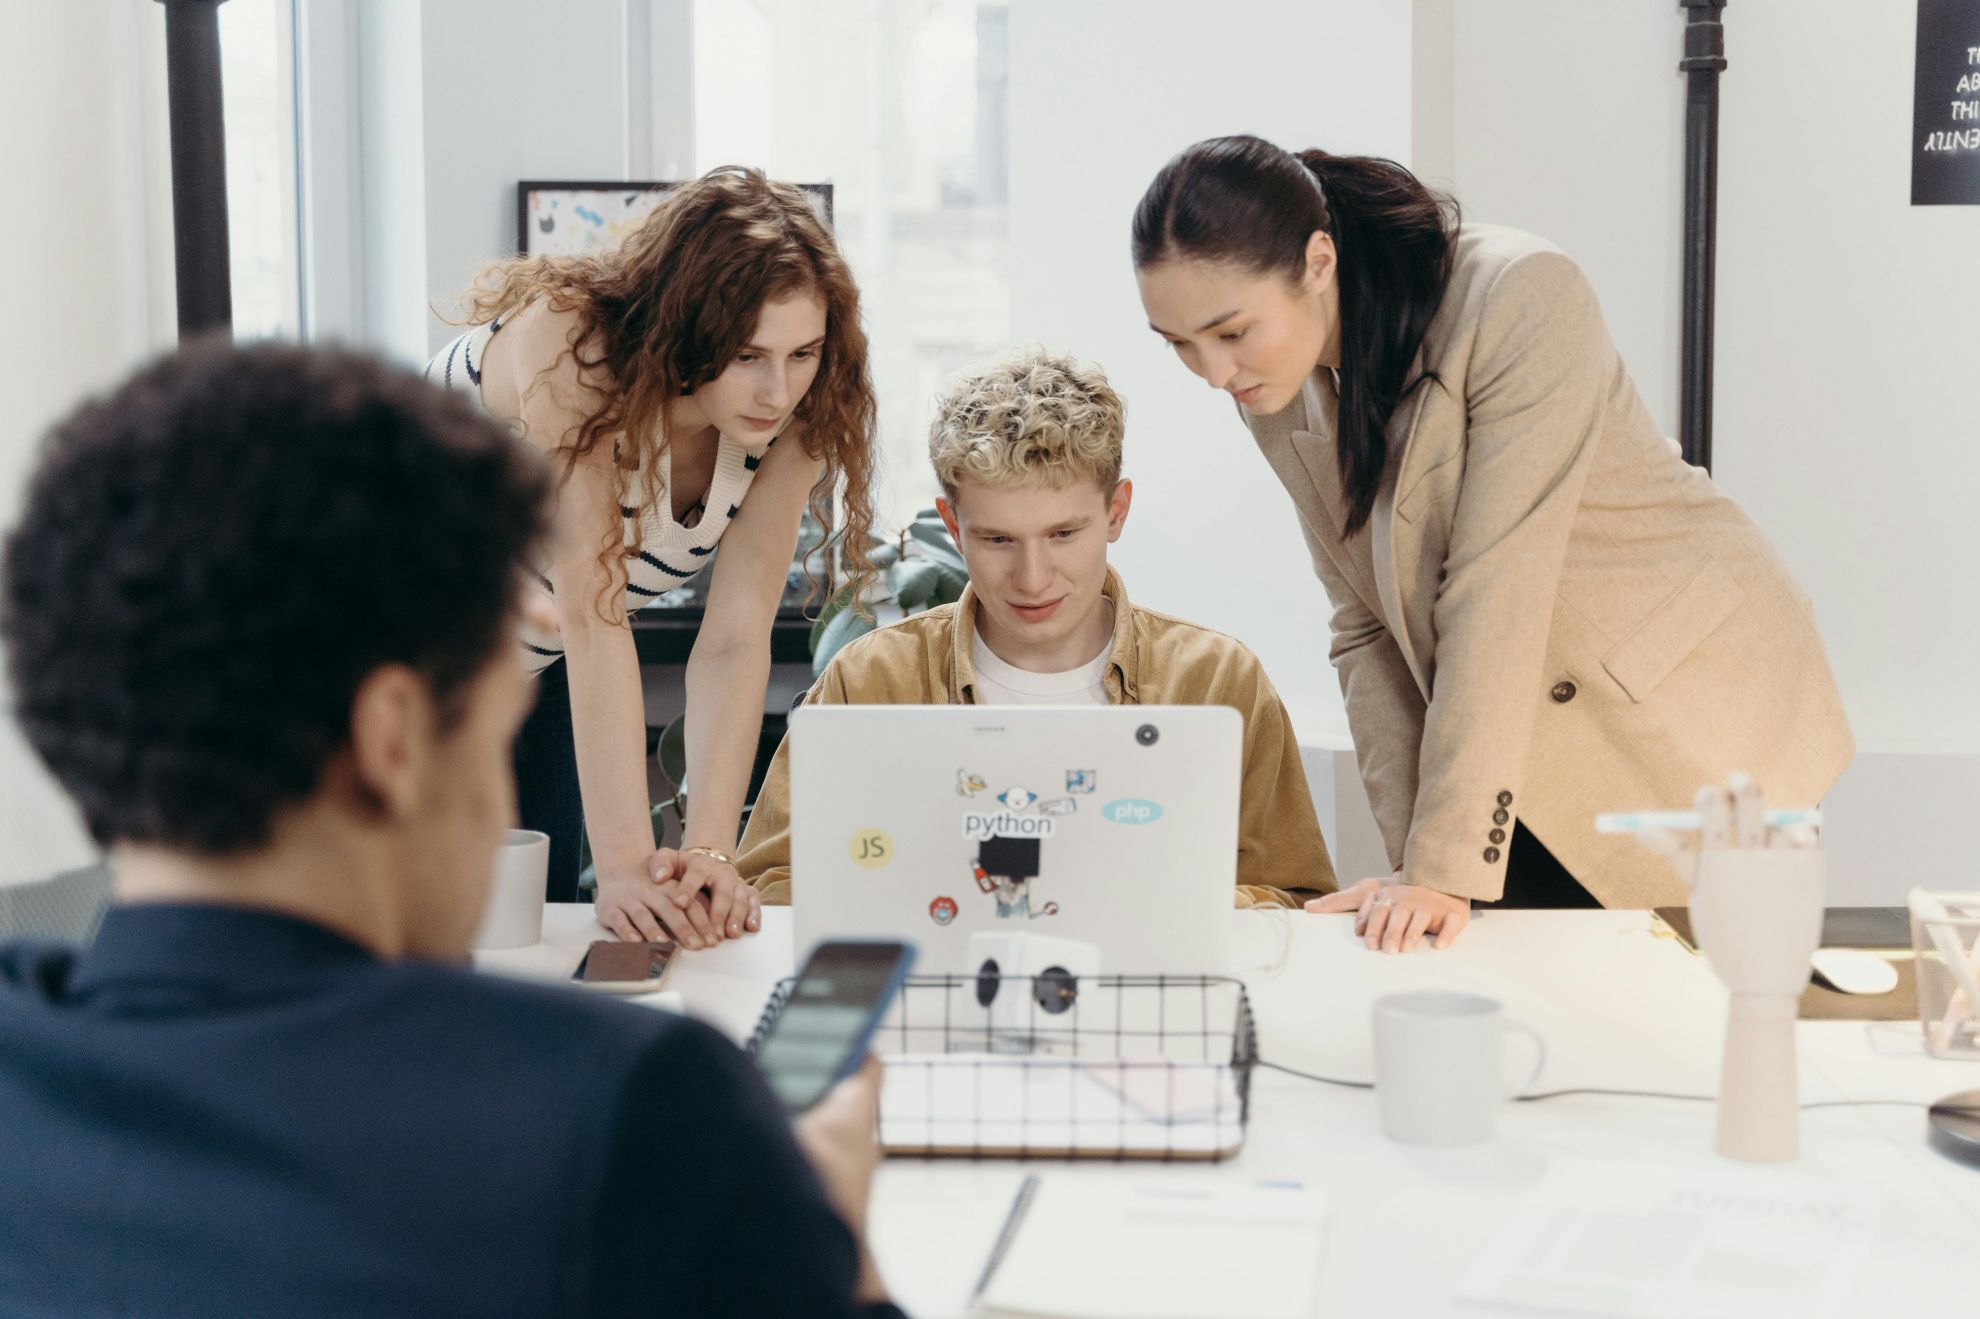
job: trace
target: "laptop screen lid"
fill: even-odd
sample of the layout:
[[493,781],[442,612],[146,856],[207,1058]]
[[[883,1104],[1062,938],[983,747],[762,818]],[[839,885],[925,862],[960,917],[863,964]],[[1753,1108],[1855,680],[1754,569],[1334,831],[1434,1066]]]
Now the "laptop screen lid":
[[790,719],[792,891],[797,949],[827,938],[900,937],[919,945],[918,972],[967,974],[969,934],[1026,932],[1096,944],[1106,974],[1225,974],[1230,972],[1242,749],[1242,716],[1227,707],[826,706],[801,706]]

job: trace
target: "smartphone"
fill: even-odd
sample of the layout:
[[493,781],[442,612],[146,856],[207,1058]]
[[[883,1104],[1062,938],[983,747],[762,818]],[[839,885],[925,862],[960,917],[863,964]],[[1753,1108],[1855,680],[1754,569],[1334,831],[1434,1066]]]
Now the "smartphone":
[[658,990],[676,947],[672,941],[631,942],[601,940],[592,942],[570,978],[584,987],[605,992],[634,994]]
[[915,958],[915,946],[903,941],[825,941],[812,951],[791,989],[783,1009],[756,1047],[756,1059],[777,1098],[794,1114],[812,1107],[836,1084],[856,1071],[864,1060],[874,1032],[903,983]]

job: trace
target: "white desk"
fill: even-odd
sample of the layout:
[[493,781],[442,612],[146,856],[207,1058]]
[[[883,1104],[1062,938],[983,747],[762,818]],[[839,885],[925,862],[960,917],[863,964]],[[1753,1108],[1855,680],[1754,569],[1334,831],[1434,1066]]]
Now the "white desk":
[[[1351,935],[1347,917],[1233,912],[1263,1058],[1322,1075],[1368,1080],[1373,1073],[1368,1005],[1380,994],[1429,986],[1490,993],[1545,1036],[1550,1057],[1539,1090],[1587,1086],[1710,1093],[1715,1086],[1725,997],[1707,969],[1674,940],[1653,936],[1649,912],[1493,912],[1476,921],[1454,949],[1397,957],[1368,953]],[[1427,1150],[1395,1145],[1380,1136],[1371,1092],[1327,1087],[1261,1068],[1254,1074],[1249,1132],[1240,1157],[1205,1167],[1039,1165],[1054,1175],[1296,1180],[1325,1189],[1332,1204],[1321,1314],[1487,1315],[1450,1298],[1458,1278],[1554,1156],[1712,1164],[1712,1105],[1600,1096],[1505,1106],[1497,1142],[1462,1150]],[[1921,1110],[1882,1106],[1804,1112],[1802,1169],[1874,1185],[1885,1195],[1884,1216],[1851,1313],[1922,1316],[1970,1302],[1977,1290],[1970,1264],[1980,1246],[1980,1173],[1941,1158],[1926,1146]],[[882,1269],[902,1306],[918,1316],[960,1315],[1024,1169],[1012,1162],[890,1160],[883,1165],[875,1193],[871,1236]],[[1822,1021],[1800,1023],[1802,1102],[1847,1098],[1930,1100],[1980,1085],[1980,1065],[1932,1060],[1924,1053],[1917,1024]],[[740,1041],[752,1030],[771,986],[793,968],[789,909],[770,908],[760,935],[681,957],[668,978],[689,1009]],[[587,906],[551,907],[542,946],[479,956],[485,970],[562,979],[598,930]]]

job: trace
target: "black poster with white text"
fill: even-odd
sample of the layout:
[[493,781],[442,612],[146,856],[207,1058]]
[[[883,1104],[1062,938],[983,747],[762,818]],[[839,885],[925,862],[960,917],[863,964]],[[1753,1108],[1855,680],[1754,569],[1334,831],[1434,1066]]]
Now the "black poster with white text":
[[1918,0],[1911,201],[1913,205],[1980,204],[1980,0]]

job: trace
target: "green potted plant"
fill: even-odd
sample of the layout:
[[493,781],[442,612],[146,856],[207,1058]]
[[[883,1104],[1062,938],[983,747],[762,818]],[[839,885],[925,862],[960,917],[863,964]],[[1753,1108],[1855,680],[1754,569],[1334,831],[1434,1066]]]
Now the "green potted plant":
[[967,566],[937,511],[932,508],[920,511],[912,521],[891,538],[874,537],[868,553],[874,569],[870,575],[846,584],[826,602],[812,628],[811,643],[814,676],[822,674],[838,651],[853,640],[881,625],[876,608],[894,607],[904,616],[959,600],[968,582]]

